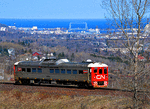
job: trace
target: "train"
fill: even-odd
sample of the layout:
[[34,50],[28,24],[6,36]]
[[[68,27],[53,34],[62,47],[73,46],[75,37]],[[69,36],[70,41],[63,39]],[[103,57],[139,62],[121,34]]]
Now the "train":
[[41,83],[52,84],[71,85],[76,85],[79,87],[90,87],[94,88],[107,87],[108,85],[108,65],[98,62],[92,62],[89,58],[87,61],[81,62],[72,62],[67,59],[56,59],[56,57],[52,56],[51,57],[37,61],[21,61],[14,63],[14,74],[15,84],[38,84],[40,85]]

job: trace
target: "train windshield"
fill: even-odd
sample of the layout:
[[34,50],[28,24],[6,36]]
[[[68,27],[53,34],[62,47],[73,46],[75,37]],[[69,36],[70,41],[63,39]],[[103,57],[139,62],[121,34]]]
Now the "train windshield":
[[107,68],[105,66],[104,70],[104,74],[107,74]]
[[94,73],[97,73],[97,68],[95,68],[94,71]]
[[102,69],[99,69],[99,74],[102,74]]

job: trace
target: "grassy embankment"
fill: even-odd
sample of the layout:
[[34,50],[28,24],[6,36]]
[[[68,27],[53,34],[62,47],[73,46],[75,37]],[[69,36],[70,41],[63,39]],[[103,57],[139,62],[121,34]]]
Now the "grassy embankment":
[[[80,97],[74,96],[54,95],[50,95],[38,92],[34,93],[27,93],[16,90],[13,90],[9,91],[0,91],[0,109],[119,109],[117,108],[124,109],[129,109],[130,106],[132,106],[132,99],[128,97],[124,97],[106,96],[90,96]],[[148,109],[150,107],[149,105]]]

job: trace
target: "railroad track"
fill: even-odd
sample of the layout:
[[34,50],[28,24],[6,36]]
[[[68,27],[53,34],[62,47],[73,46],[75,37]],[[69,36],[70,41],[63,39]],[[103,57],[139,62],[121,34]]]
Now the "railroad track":
[[14,85],[14,83],[13,82],[9,83],[11,82],[0,82],[0,91],[6,91],[15,90],[27,93],[34,93],[38,92],[43,93],[55,95],[60,95],[77,96],[100,96],[104,95],[119,96],[126,96],[124,97],[129,96],[127,97],[133,96],[133,92],[131,91],[127,91],[118,89],[104,88],[94,89],[86,88],[88,89],[83,88],[79,88],[76,86],[71,86],[55,85],[51,85],[43,84],[39,86],[35,84],[36,85]]

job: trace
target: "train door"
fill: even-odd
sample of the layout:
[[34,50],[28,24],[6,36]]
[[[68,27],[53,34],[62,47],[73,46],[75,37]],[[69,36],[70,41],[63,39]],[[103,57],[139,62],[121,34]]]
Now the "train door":
[[88,71],[88,81],[91,82],[91,68],[89,68]]

